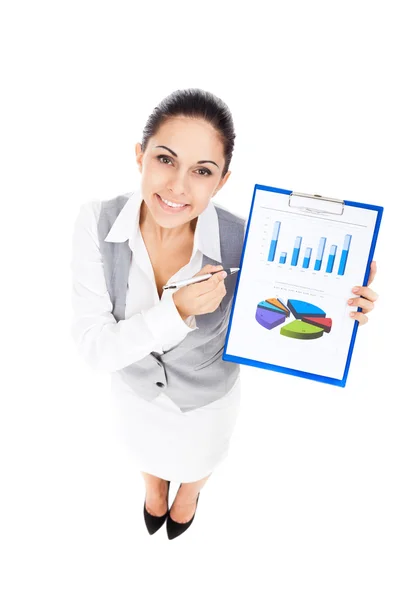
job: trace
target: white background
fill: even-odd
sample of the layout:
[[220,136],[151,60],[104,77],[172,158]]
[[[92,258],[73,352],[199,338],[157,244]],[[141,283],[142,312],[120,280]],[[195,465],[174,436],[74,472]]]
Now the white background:
[[[5,599],[129,599],[133,597],[187,599],[245,597],[278,600],[399,600],[400,588],[398,572],[400,535],[398,366],[399,162],[398,24],[394,2],[247,2],[243,4],[202,2],[39,2],[17,2],[1,12],[0,35],[2,63],[1,128],[2,273],[1,482],[1,596]],[[70,270],[72,227],[81,203],[94,199],[107,199],[134,189],[140,181],[134,151],[150,112],[168,93],[188,87],[201,87],[224,99],[232,111],[237,135],[229,182],[214,200],[247,217],[255,183],[385,206],[376,253],[378,274],[372,287],[381,295],[367,325],[360,327],[346,389],[242,365],[243,401],[229,456],[203,488],[193,526],[180,537],[169,542],[164,528],[149,537],[143,521],[144,482],[114,431],[110,418],[109,375],[91,370],[78,356],[71,339]]]

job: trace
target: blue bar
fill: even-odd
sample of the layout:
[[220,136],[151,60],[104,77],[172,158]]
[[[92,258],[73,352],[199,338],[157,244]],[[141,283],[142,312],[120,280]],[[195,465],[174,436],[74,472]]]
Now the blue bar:
[[326,271],[328,273],[332,273],[332,271],[335,259],[337,247],[336,245],[332,245],[330,249]]
[[286,260],[287,254],[286,252],[282,252],[280,256],[279,263],[281,264],[285,264]]
[[302,237],[298,236],[296,238],[293,252],[292,257],[291,265],[293,266],[297,266],[298,258],[300,250],[302,239]]
[[314,269],[318,271],[320,270],[322,262],[325,247],[326,239],[327,238],[321,237],[320,240],[318,249],[317,253],[317,257],[315,263]]
[[268,258],[268,261],[273,261],[275,257],[275,253],[278,240],[281,222],[277,221],[274,223],[274,227],[270,247]]
[[347,234],[345,237],[344,242],[343,249],[341,255],[340,263],[338,271],[338,275],[344,275],[347,261],[348,253],[352,236]]
[[311,247],[307,247],[305,252],[305,256],[303,260],[303,268],[308,268],[309,266],[311,254],[312,250]]

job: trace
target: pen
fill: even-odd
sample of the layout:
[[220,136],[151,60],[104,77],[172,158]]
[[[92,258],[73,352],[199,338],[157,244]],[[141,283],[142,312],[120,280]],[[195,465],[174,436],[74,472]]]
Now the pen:
[[[176,282],[172,282],[163,286],[163,289],[178,289],[184,286],[194,283],[204,281],[211,277],[216,273],[208,273],[210,274],[201,275],[188,279],[183,280]],[[230,268],[226,269],[221,269],[229,275],[234,273],[240,270],[240,268]],[[220,272],[222,271],[217,271]]]

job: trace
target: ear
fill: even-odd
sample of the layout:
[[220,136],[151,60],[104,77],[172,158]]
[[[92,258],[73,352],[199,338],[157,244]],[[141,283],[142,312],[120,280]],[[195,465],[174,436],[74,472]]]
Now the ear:
[[223,179],[222,178],[216,189],[214,192],[213,196],[223,187],[229,178],[231,174],[231,171],[228,171],[225,175]]
[[142,167],[143,153],[141,150],[141,145],[140,143],[136,143],[135,147],[136,159],[137,164],[139,168],[139,172],[141,173],[142,171]]

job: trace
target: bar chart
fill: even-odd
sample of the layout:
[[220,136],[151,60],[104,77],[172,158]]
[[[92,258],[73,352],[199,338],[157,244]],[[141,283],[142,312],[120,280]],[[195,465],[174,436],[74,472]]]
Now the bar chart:
[[[314,248],[307,244],[303,252],[303,235],[297,235],[294,240],[292,250],[288,248],[279,249],[279,259],[277,258],[278,252],[279,241],[281,230],[282,221],[274,221],[269,245],[267,261],[274,262],[277,260],[280,265],[287,265],[288,250],[290,253],[290,267],[299,267],[312,270],[319,272],[323,271],[329,274],[335,273],[339,276],[343,276],[346,271],[352,237],[350,234],[345,234],[340,251],[337,244],[331,243],[329,249],[329,254],[327,250],[328,240],[328,236],[320,236]],[[340,253],[340,259],[338,262],[338,251]],[[315,259],[311,260],[314,255]]]

